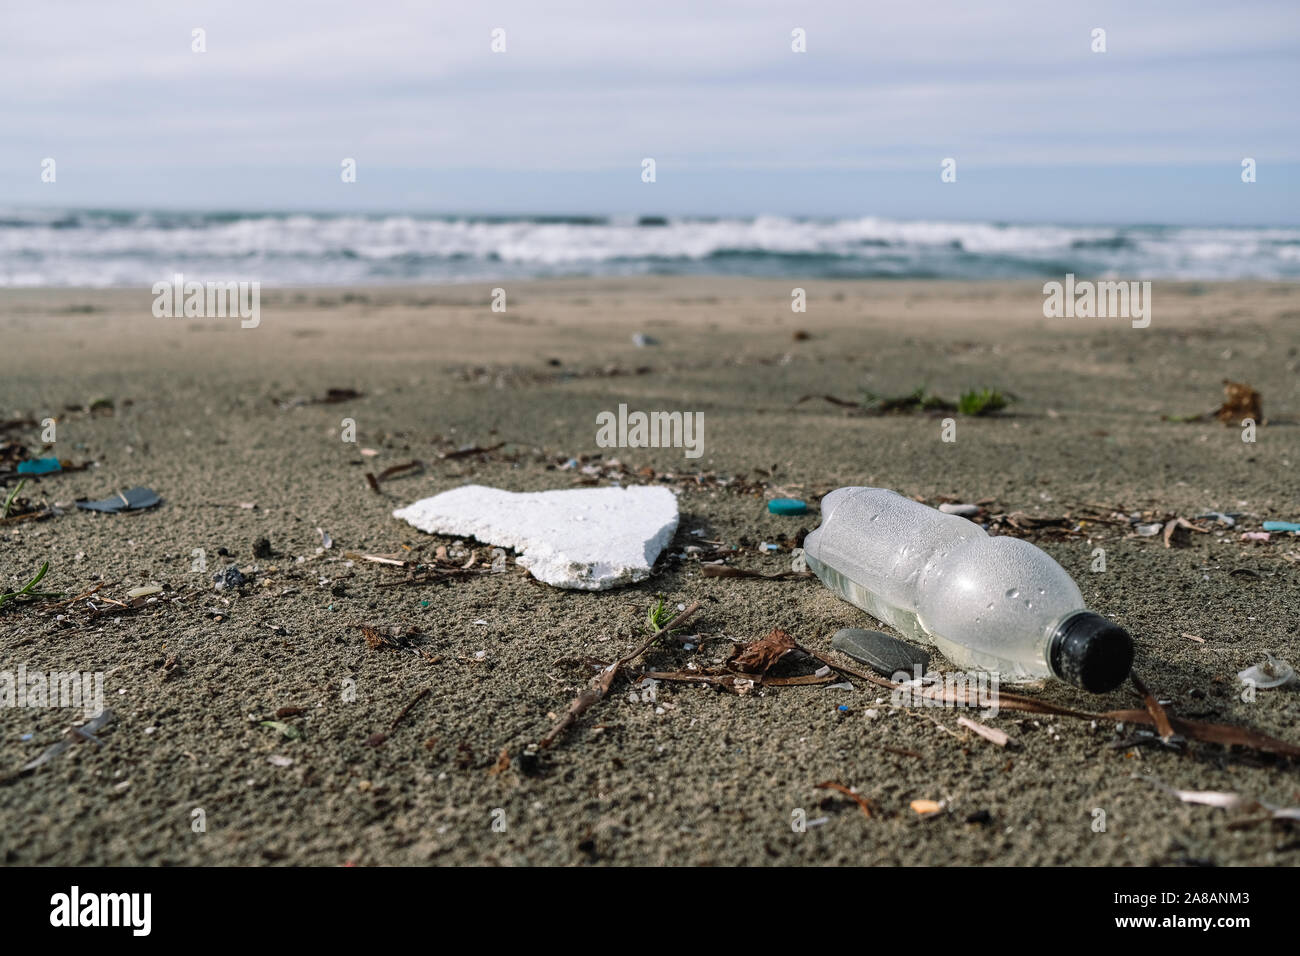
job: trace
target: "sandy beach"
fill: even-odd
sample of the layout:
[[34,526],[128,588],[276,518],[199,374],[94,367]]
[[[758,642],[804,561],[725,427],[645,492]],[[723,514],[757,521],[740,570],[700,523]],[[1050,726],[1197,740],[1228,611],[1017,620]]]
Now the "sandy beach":
[[[775,575],[818,517],[769,515],[767,497],[817,498],[840,485],[883,486],[926,501],[986,502],[986,512],[1071,520],[1026,534],[1074,575],[1091,607],[1124,625],[1137,640],[1136,670],[1176,715],[1239,725],[1300,744],[1295,685],[1242,700],[1236,673],[1272,654],[1300,665],[1300,539],[1282,533],[1261,544],[1240,539],[1264,520],[1300,520],[1300,303],[1293,283],[1154,283],[1151,326],[1136,330],[1124,319],[1044,319],[1041,283],[607,278],[458,286],[263,290],[257,329],[230,319],[155,318],[149,291],[0,290],[0,419],[17,421],[0,438],[42,454],[41,420],[57,418],[57,440],[45,453],[90,468],[30,480],[21,494],[54,516],[0,525],[0,588],[15,591],[47,560],[43,590],[96,597],[53,610],[33,601],[0,607],[0,670],[103,672],[113,723],[38,769],[0,783],[0,861],[9,864],[701,864],[1296,865],[1300,844],[1283,824],[1239,825],[1227,809],[1183,803],[1134,774],[1180,789],[1230,791],[1286,807],[1300,802],[1295,764],[1197,742],[1183,753],[1126,743],[1134,727],[1006,711],[984,721],[1017,740],[1005,750],[957,726],[958,711],[898,709],[880,687],[762,686],[743,696],[685,683],[660,682],[653,701],[624,681],[533,764],[519,762],[596,671],[637,644],[652,603],[704,604],[690,624],[697,648],[655,646],[636,667],[662,671],[709,665],[780,626],[811,650],[825,650],[836,628],[877,626],[816,581],[703,577],[699,541],[736,567]],[[666,483],[679,493],[680,528],[649,581],[597,594],[547,588],[509,561],[505,571],[405,584],[406,569],[347,557],[347,553],[432,557],[437,548],[490,565],[490,547],[423,534],[390,516],[395,507],[471,482],[526,492],[613,481]],[[703,456],[688,460],[681,449],[597,448],[596,416],[619,407],[703,413]],[[999,415],[956,418],[956,442],[941,441],[941,414],[871,415],[843,403],[918,389],[949,398],[982,386],[1015,396]],[[0,778],[58,742],[79,713],[34,707],[0,709]],[[1228,378],[1260,391],[1266,420],[1252,444],[1218,421],[1171,421],[1215,408]],[[1215,511],[1239,516],[1166,544],[1107,516],[1138,512],[1191,519]],[[1100,698],[1051,682],[1022,692],[1091,712],[1143,706],[1129,685]],[[72,504],[138,485],[155,489],[164,503],[136,514],[91,514]],[[256,572],[238,591],[215,591],[211,575],[230,563]],[[850,799],[815,785],[827,780],[857,789],[875,809],[868,819]],[[365,475],[414,460],[425,466],[369,488]],[[372,648],[360,626],[399,636]],[[791,312],[793,288],[806,289],[807,313]],[[506,288],[506,311],[492,312],[493,285]],[[919,799],[944,805],[924,817],[909,807]],[[153,584],[163,589],[136,602],[126,592]]]

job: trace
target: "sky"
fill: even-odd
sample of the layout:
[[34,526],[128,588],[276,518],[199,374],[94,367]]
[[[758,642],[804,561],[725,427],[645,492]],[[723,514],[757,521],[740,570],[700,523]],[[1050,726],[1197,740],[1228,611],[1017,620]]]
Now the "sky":
[[[256,2],[0,1],[0,205],[472,213],[880,216],[1015,221],[1289,224],[1300,222],[1300,139],[1294,103],[1300,84],[1300,4],[1289,2],[935,2],[624,2],[407,2],[403,0]],[[957,182],[940,182],[943,159],[956,159]],[[1240,182],[1244,157],[1257,163],[1257,183]],[[656,182],[641,182],[642,159],[656,160]],[[357,182],[342,182],[341,162],[356,159]],[[41,162],[56,161],[56,182],[41,182]],[[807,53],[790,49],[795,28],[805,30]],[[1095,28],[1105,29],[1106,52],[1092,52]],[[205,30],[206,53],[193,52],[193,30]],[[496,28],[505,30],[505,53],[490,49]]]

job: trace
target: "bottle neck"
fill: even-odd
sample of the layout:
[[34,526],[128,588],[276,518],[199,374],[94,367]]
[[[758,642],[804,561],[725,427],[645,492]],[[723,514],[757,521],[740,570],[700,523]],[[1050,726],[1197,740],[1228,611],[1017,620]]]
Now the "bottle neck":
[[1048,669],[1057,679],[1066,680],[1053,662],[1054,648],[1058,643],[1062,635],[1068,631],[1067,623],[1080,614],[1087,613],[1085,609],[1077,609],[1065,613],[1047,626],[1043,636],[1043,659]]
[[1133,640],[1127,631],[1114,622],[1091,611],[1081,610],[1064,616],[1047,642],[1047,662],[1050,671],[1062,681],[1093,693],[1106,693],[1118,687],[1129,677],[1134,654]]

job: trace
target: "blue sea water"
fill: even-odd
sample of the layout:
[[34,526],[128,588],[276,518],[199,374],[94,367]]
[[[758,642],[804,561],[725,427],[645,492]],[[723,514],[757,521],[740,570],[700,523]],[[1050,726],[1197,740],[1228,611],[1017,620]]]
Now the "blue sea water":
[[459,282],[558,276],[709,275],[761,277],[1010,279],[1059,277],[1070,271],[1081,277],[1137,279],[1300,279],[1300,229],[1283,227],[1116,226],[901,220],[878,218],[810,219],[764,216],[750,218],[488,217],[280,213],[0,209],[0,286],[145,287],[178,273],[200,281],[254,280],[272,286]]

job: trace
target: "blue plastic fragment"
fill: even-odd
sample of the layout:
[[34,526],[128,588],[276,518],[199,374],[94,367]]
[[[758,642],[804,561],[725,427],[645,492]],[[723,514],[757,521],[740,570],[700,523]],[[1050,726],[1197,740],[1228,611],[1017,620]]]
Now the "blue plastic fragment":
[[847,705],[841,705],[837,706],[837,710],[842,713],[847,713],[849,709]]
[[801,515],[806,513],[808,509],[807,504],[802,500],[790,498],[776,498],[768,501],[768,509],[770,513],[778,515]]
[[59,459],[55,457],[45,457],[47,458],[31,459],[20,462],[17,467],[17,473],[21,475],[43,475],[61,471],[61,465]]
[[1300,523],[1279,521],[1266,521],[1262,523],[1263,530],[1273,532],[1300,532]]

